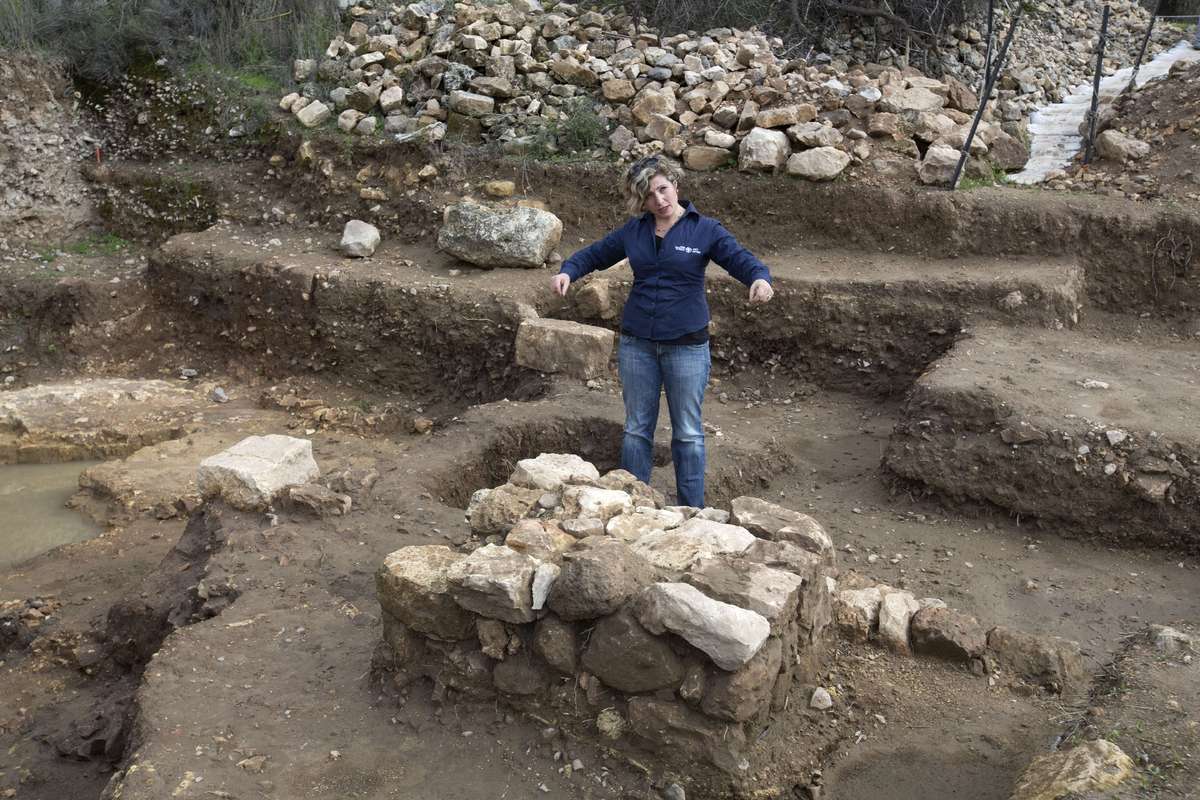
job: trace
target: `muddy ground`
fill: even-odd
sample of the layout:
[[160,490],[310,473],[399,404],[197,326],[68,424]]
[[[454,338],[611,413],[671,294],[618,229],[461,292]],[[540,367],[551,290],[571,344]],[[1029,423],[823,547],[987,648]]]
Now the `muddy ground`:
[[[95,184],[110,204],[105,230],[124,237],[116,252],[47,253],[6,263],[0,294],[0,365],[13,388],[82,377],[163,378],[194,389],[201,409],[180,437],[114,466],[78,503],[109,526],[101,536],[38,556],[0,574],[0,601],[39,598],[50,615],[33,638],[0,655],[9,702],[0,713],[0,791],[22,798],[100,797],[115,773],[126,797],[652,797],[668,778],[524,717],[418,689],[400,697],[372,680],[370,659],[381,634],[372,576],[386,553],[404,545],[464,541],[463,509],[472,490],[502,482],[517,459],[545,451],[578,452],[604,469],[616,466],[622,412],[615,372],[588,385],[522,370],[511,363],[511,327],[523,302],[552,317],[579,314],[544,291],[549,272],[481,272],[450,261],[432,248],[436,205],[493,177],[518,177],[565,220],[564,255],[617,219],[611,175],[599,168],[445,159],[437,183],[401,190],[372,217],[385,231],[385,250],[368,262],[341,262],[331,250],[344,216],[367,211],[355,192],[361,162],[327,180],[308,166],[210,165],[118,171]],[[707,398],[710,505],[749,493],[813,514],[837,543],[840,570],[938,598],[991,624],[1078,640],[1097,679],[1087,696],[1058,697],[940,664],[831,639],[825,681],[839,700],[828,714],[794,705],[758,744],[774,757],[757,782],[767,797],[868,798],[1005,797],[1032,756],[1088,732],[1112,738],[1140,763],[1139,783],[1127,796],[1195,797],[1196,668],[1138,648],[1147,623],[1189,628],[1200,615],[1196,551],[1114,547],[981,503],[941,505],[884,472],[880,464],[914,379],[985,317],[1020,326],[1071,325],[1062,313],[1008,319],[997,311],[976,272],[961,293],[932,277],[898,290],[893,269],[940,270],[969,256],[992,255],[988,275],[1022,255],[1069,261],[1088,272],[1085,286],[1050,270],[1042,287],[1075,287],[1084,314],[1076,333],[1108,342],[1194,342],[1196,284],[1188,265],[1170,265],[1171,292],[1152,244],[1163,227],[1195,232],[1200,221],[1178,208],[1121,207],[1034,192],[902,193],[721,176],[698,180],[693,195],[771,263],[795,265],[771,307],[750,310],[730,283],[713,281],[715,376]],[[310,436],[321,471],[349,488],[355,506],[345,518],[317,518],[282,508],[274,520],[194,503],[182,478],[196,461],[246,433],[268,430]],[[855,283],[827,273],[856,258],[824,255],[834,241],[884,265],[885,277]],[[673,492],[663,431],[655,487]],[[220,220],[219,234],[163,239]],[[217,385],[232,398],[220,406],[207,398]],[[375,158],[372,174],[383,177],[394,163]],[[317,277],[319,304],[300,298]]]

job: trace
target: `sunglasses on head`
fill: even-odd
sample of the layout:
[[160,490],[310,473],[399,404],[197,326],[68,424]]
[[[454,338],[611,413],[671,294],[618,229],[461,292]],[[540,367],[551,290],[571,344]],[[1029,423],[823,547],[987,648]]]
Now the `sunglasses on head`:
[[660,156],[649,156],[640,159],[632,163],[627,174],[631,179],[647,168],[656,168],[660,162]]

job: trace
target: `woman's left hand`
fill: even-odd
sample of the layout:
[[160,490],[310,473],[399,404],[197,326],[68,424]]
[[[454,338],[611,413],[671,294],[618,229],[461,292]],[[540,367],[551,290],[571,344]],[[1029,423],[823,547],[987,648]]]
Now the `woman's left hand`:
[[749,291],[749,299],[750,303],[766,303],[773,297],[774,291],[770,284],[765,279],[757,279],[751,285]]

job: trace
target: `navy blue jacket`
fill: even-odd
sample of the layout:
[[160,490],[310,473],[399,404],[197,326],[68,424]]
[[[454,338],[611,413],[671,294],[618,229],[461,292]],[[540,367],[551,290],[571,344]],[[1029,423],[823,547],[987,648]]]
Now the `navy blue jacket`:
[[704,281],[705,269],[711,259],[748,287],[757,279],[771,280],[768,268],[745,248],[716,220],[701,215],[690,202],[684,201],[685,215],[667,232],[660,250],[656,253],[653,215],[648,212],[633,218],[598,241],[578,251],[565,261],[560,270],[574,282],[593,271],[607,268],[628,257],[634,274],[634,285],[624,308],[622,329],[635,336],[656,341],[670,340],[705,328],[710,320]]

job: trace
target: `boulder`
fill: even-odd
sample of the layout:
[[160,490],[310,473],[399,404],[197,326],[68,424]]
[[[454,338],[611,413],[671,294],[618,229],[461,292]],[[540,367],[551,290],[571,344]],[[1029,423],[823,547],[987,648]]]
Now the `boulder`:
[[653,531],[645,535],[632,545],[633,550],[652,564],[663,569],[679,572],[687,570],[699,559],[726,553],[737,554],[745,552],[755,541],[755,537],[744,528],[694,517],[672,530]]
[[993,656],[1000,666],[1014,673],[1020,678],[1061,694],[1070,693],[1087,686],[1088,675],[1077,643],[1057,637],[1040,636],[997,626],[987,634],[987,647],[989,655]]
[[915,87],[896,91],[885,90],[883,96],[879,103],[879,107],[883,112],[900,113],[907,111],[935,111],[944,107],[946,103],[946,98],[923,87]]
[[536,695],[544,691],[549,683],[550,675],[541,661],[528,651],[524,650],[495,665],[492,672],[493,681],[496,689],[503,694],[522,696]]
[[999,131],[990,144],[987,155],[989,161],[997,168],[1007,171],[1016,171],[1024,168],[1030,157],[1030,151],[1027,145],[1004,131]]
[[1117,745],[1102,738],[1061,751],[1037,756],[1022,774],[1012,795],[1012,800],[1057,800],[1070,797],[1094,797],[1104,794],[1136,775],[1135,763]]
[[382,569],[376,574],[376,585],[379,602],[384,611],[409,628],[426,636],[447,641],[467,639],[475,634],[474,617],[455,602],[450,594],[448,570],[466,557],[462,554],[443,545],[425,545],[402,548],[386,556]]
[[835,552],[831,538],[814,518],[806,514],[750,496],[743,496],[734,499],[731,504],[731,520],[736,524],[744,527],[756,536],[774,541],[787,541],[799,547],[822,557],[832,564]]
[[665,144],[680,133],[682,126],[679,122],[663,114],[652,114],[651,118],[645,127],[645,134],[652,140],[661,142]]
[[733,135],[725,132],[713,129],[708,129],[704,135],[704,141],[706,145],[715,148],[728,150],[735,147],[737,140]]
[[791,151],[786,132],[756,126],[742,140],[739,147],[739,169],[743,171],[777,171],[785,164]]
[[520,323],[517,334],[515,360],[520,366],[548,373],[564,373],[580,379],[596,378],[607,372],[615,340],[615,334],[609,329],[563,320],[536,318],[527,318]]
[[649,123],[655,113],[670,116],[675,112],[675,98],[672,92],[654,89],[648,87],[642,91],[632,105],[631,110],[634,120],[641,125],[645,125]]
[[532,622],[537,615],[532,606],[532,582],[538,563],[535,559],[506,546],[490,544],[478,549],[451,565],[446,573],[451,595],[459,605],[482,616],[514,623]]
[[792,126],[799,123],[813,121],[816,117],[816,108],[810,104],[802,104],[768,108],[758,111],[755,117],[755,126],[763,128],[776,128]]
[[473,497],[473,502],[468,514],[469,522],[472,531],[483,536],[500,533],[507,533],[518,521],[527,516],[536,505],[543,491],[505,484],[491,490],[477,498]]
[[530,488],[540,489],[545,492],[558,492],[567,481],[574,476],[581,476],[593,480],[598,480],[600,475],[596,467],[579,456],[574,454],[542,453],[535,458],[519,460],[508,482],[514,485]]
[[601,84],[601,90],[606,100],[610,102],[625,102],[632,98],[635,94],[635,89],[631,81],[624,79],[617,78],[605,80]]
[[438,234],[438,247],[463,261],[487,268],[507,267],[528,268],[541,268],[560,240],[562,232],[562,222],[553,214],[544,210],[521,206],[511,208],[490,206],[468,201],[463,201],[447,207],[444,216],[444,223]]
[[880,603],[878,623],[878,636],[885,646],[897,653],[908,654],[912,653],[909,636],[909,628],[912,617],[920,608],[920,604],[911,593],[902,591],[891,591],[883,595]]
[[656,583],[642,591],[637,600],[638,619],[649,632],[659,634],[670,630],[709,656],[719,668],[729,671],[738,669],[747,663],[761,648],[770,634],[770,624],[760,614],[709,598],[693,585],[680,583]]
[[350,220],[345,225],[339,247],[344,254],[350,257],[362,258],[372,256],[379,245],[381,238],[378,228],[371,224],[360,220]]
[[388,114],[394,110],[398,109],[403,105],[404,95],[403,87],[398,86],[393,86],[386,89],[380,94],[379,101],[380,106],[384,114]]
[[896,140],[902,138],[899,116],[892,113],[880,112],[871,115],[868,125],[868,135],[876,137],[884,137]]
[[684,149],[682,156],[685,167],[695,171],[712,171],[723,167],[732,162],[733,154],[726,148],[702,145],[694,145]]
[[1113,129],[1109,129],[1101,133],[1096,140],[1096,150],[1102,158],[1120,162],[1140,160],[1150,153],[1150,145],[1147,143]]
[[562,497],[564,509],[570,516],[599,519],[605,522],[615,517],[633,510],[632,500],[628,493],[618,490],[582,485],[572,485],[565,488]]
[[352,108],[365,114],[370,113],[378,102],[381,95],[382,87],[381,83],[370,84],[359,82],[346,97],[347,104]]
[[319,476],[319,469],[312,455],[312,441],[274,434],[264,436],[252,436],[242,440],[232,447],[201,462],[197,475],[198,490],[205,497],[220,497],[231,506],[244,510],[263,510],[288,486],[310,483]]
[[849,164],[851,159],[848,154],[834,147],[819,147],[793,154],[787,160],[786,169],[787,174],[815,181],[826,181],[835,179]]
[[641,693],[677,687],[684,677],[684,664],[665,639],[653,635],[645,630],[629,609],[622,610],[603,619],[592,629],[581,661],[582,667],[597,677],[608,686],[626,693]]
[[782,665],[783,647],[780,639],[771,637],[751,660],[733,673],[714,669],[706,681],[701,707],[706,715],[741,722],[765,715],[770,709],[773,690]]
[[918,166],[918,176],[922,183],[929,185],[948,185],[951,181],[960,156],[959,152],[946,146],[934,145],[927,150],[924,158]]
[[548,607],[563,619],[570,621],[596,618],[611,614],[655,580],[653,567],[621,541],[604,536],[595,536],[579,540],[574,548],[563,553],[560,573],[548,598]]
[[698,560],[684,579],[712,598],[758,613],[768,621],[773,632],[778,633],[795,617],[804,580],[801,576],[740,558],[718,556]]
[[913,649],[915,653],[958,662],[966,662],[983,656],[986,646],[986,638],[983,630],[975,618],[948,608],[932,607],[922,607],[913,617],[910,628]]

